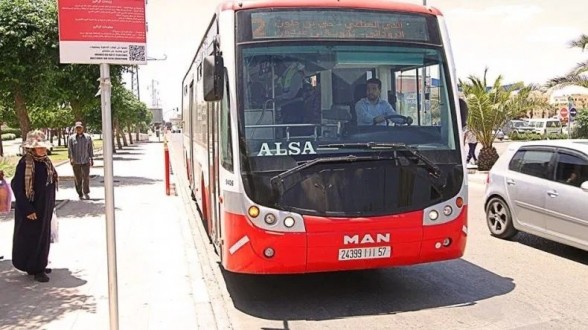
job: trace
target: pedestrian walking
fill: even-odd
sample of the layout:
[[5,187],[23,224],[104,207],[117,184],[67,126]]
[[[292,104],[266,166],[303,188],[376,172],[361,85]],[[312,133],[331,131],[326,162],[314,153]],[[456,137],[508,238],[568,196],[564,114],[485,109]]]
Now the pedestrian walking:
[[68,142],[68,155],[71,165],[72,165],[75,178],[75,187],[80,199],[90,199],[89,195],[90,191],[89,182],[89,177],[90,167],[93,166],[93,144],[91,136],[84,132],[84,127],[82,122],[75,122],[75,134],[70,135]]
[[11,185],[15,200],[15,219],[13,241],[12,262],[15,268],[34,276],[34,279],[40,282],[48,282],[50,278],[46,275],[51,271],[47,268],[50,245],[51,227],[52,216],[55,206],[58,175],[47,153],[50,144],[46,140],[43,132],[37,130],[29,132],[23,145],[25,152],[18,164]]
[[477,162],[477,158],[475,154],[475,150],[478,142],[477,139],[475,132],[473,131],[468,127],[467,127],[464,133],[464,143],[468,143],[469,149],[466,161],[468,163],[469,163],[472,158],[476,164]]

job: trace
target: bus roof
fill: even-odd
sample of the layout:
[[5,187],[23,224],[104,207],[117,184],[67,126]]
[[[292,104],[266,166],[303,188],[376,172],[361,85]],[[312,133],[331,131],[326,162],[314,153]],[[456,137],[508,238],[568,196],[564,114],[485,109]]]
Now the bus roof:
[[219,7],[220,11],[228,10],[232,10],[236,11],[250,9],[277,8],[338,8],[361,9],[384,10],[389,10],[442,16],[442,13],[436,8],[413,4],[383,0],[292,0],[230,0],[220,4]]

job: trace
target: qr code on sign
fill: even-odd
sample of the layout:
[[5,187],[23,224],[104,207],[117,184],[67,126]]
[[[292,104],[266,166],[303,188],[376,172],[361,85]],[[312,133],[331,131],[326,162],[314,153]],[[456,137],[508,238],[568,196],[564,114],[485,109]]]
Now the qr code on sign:
[[145,46],[139,45],[129,45],[129,59],[132,61],[145,61],[146,56],[145,55]]

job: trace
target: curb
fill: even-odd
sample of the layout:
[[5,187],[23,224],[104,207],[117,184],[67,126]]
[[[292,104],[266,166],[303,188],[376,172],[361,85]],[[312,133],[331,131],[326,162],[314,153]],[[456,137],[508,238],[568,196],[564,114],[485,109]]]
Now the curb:
[[54,209],[57,210],[61,208],[63,206],[69,202],[69,199],[65,199],[63,200],[56,205]]
[[[223,277],[221,272],[219,258],[210,242],[209,238],[204,229],[202,220],[197,209],[196,203],[191,197],[190,189],[186,182],[183,171],[178,171],[182,173],[174,174],[173,179],[175,186],[175,191],[181,199],[184,206],[187,210],[188,216],[187,223],[184,224],[189,227],[190,235],[200,262],[200,269],[202,273],[202,277],[206,284],[206,289],[209,299],[208,306],[202,306],[202,308],[211,310],[212,321],[206,316],[203,321],[208,326],[201,329],[209,329],[212,327],[218,329],[233,329],[232,322],[228,309],[230,302],[229,294],[225,286],[220,281]],[[174,164],[172,160],[172,169]]]

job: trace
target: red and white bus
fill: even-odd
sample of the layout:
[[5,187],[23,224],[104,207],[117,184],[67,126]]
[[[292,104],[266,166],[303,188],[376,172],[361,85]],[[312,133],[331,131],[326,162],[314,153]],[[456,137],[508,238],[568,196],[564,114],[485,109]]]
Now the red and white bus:
[[[462,153],[461,133],[467,110],[460,111],[455,71],[445,22],[441,12],[435,8],[381,0],[254,0],[223,2],[217,9],[184,78],[182,88],[185,156],[190,184],[206,229],[219,255],[224,268],[232,272],[260,274],[302,273],[376,268],[407,265],[459,258],[464,254],[467,234],[467,187],[465,162]],[[379,80],[379,97],[367,94],[367,81],[374,78]],[[365,124],[365,115],[362,111],[386,114]]]

